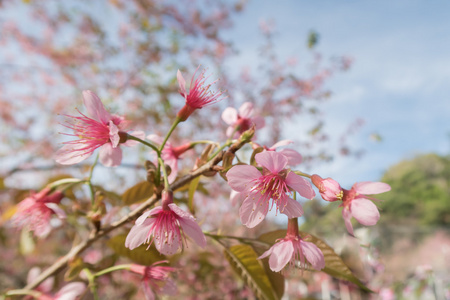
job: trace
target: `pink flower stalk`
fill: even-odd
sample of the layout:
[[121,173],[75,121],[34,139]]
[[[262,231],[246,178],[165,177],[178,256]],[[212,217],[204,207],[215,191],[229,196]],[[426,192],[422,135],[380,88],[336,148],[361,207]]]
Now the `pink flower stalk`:
[[256,129],[260,129],[264,127],[265,123],[264,118],[260,117],[262,116],[255,115],[255,111],[253,107],[253,104],[249,102],[244,102],[238,111],[232,107],[228,107],[223,111],[222,116],[223,121],[229,125],[229,126],[226,132],[226,135],[231,138],[238,138],[240,134],[250,129],[254,124]]
[[339,183],[334,180],[330,178],[323,179],[318,175],[315,174],[311,176],[311,180],[314,185],[318,188],[321,195],[324,200],[332,202],[340,200],[342,200],[344,195],[344,191],[339,184]]
[[[66,165],[75,164],[82,161],[91,155],[98,148],[100,148],[100,161],[103,165],[111,167],[120,165],[122,158],[122,151],[119,146],[120,143],[126,146],[132,146],[138,143],[132,140],[127,140],[127,134],[124,130],[129,122],[122,117],[116,115],[112,115],[106,110],[98,96],[90,91],[83,91],[83,100],[87,110],[87,116],[79,112],[82,116],[66,116],[73,119],[74,123],[68,123],[67,127],[74,130],[74,134],[67,134],[80,138],[77,140],[65,142],[63,147],[56,152],[55,157],[56,162]],[[144,132],[133,132],[135,136],[144,138]]]
[[313,243],[304,241],[298,233],[298,225],[296,217],[295,219],[289,219],[288,225],[288,229],[286,237],[278,241],[268,250],[258,258],[261,259],[270,256],[269,261],[269,265],[272,271],[279,272],[289,263],[291,267],[296,267],[299,261],[300,267],[301,268],[307,269],[307,261],[315,269],[318,271],[325,267],[325,260],[322,251]]
[[180,209],[177,205],[173,203],[173,196],[171,191],[163,191],[162,198],[162,206],[155,207],[151,210],[146,212],[138,218],[129,233],[125,242],[125,246],[132,250],[144,243],[151,245],[154,241],[156,249],[162,254],[167,255],[174,254],[186,241],[185,233],[189,236],[202,248],[206,246],[206,239],[201,229],[192,215]]
[[[173,147],[170,142],[166,142],[166,143],[161,153],[161,157],[165,164],[169,165],[171,169],[171,173],[168,177],[169,183],[171,183],[176,179],[178,172],[178,162],[181,158],[181,155],[188,150],[193,148],[193,145],[191,143],[187,143],[178,147]],[[147,136],[147,140],[148,139],[157,144],[161,145],[164,139],[154,134]],[[156,155],[153,162],[156,166],[158,162]]]
[[[278,151],[278,153],[283,154],[288,160],[288,165],[291,166],[295,166],[301,163],[303,159],[301,154],[296,151],[292,149],[283,149],[280,151]],[[274,144],[273,146],[269,147],[263,146],[263,148],[267,151],[275,151],[278,149],[277,148],[285,146],[293,143],[293,141],[289,140],[283,140]],[[256,148],[261,146],[255,143]]]
[[176,293],[176,286],[174,281],[169,277],[169,273],[175,271],[176,269],[171,267],[163,266],[157,266],[163,263],[168,263],[168,261],[161,261],[155,263],[150,266],[145,266],[134,264],[131,266],[130,271],[131,271],[142,276],[142,286],[146,300],[154,300],[155,296],[154,291],[158,293],[174,296]]
[[[60,289],[57,293],[53,295],[50,293],[54,282],[54,277],[49,277],[35,289],[42,293],[37,299],[40,300],[74,300],[83,294],[86,288],[85,284],[81,282],[73,282],[66,285]],[[40,274],[40,269],[36,267],[29,270],[27,280],[28,285],[35,280]]]
[[17,210],[12,220],[14,225],[20,228],[26,227],[30,230],[34,232],[35,236],[43,238],[48,235],[52,228],[50,221],[52,215],[55,214],[62,219],[66,217],[66,215],[62,209],[58,207],[58,205],[64,196],[60,191],[55,191],[53,194],[50,188],[44,188],[43,190],[37,193],[32,192],[30,196],[26,198],[17,205]]
[[355,183],[349,191],[344,189],[343,202],[340,206],[343,206],[342,214],[345,222],[346,227],[349,233],[353,236],[353,227],[350,219],[353,217],[361,224],[367,226],[371,226],[376,224],[381,216],[376,206],[370,199],[375,200],[367,195],[378,194],[390,191],[391,188],[388,184],[380,182],[362,182],[358,183]]
[[[259,224],[265,217],[270,209],[275,205],[277,210],[291,218],[300,217],[303,213],[302,205],[289,196],[296,190],[301,196],[311,200],[315,194],[309,182],[300,176],[285,168],[288,162],[287,158],[279,153],[271,151],[266,151],[255,155],[256,162],[263,167],[263,173],[253,166],[247,165],[237,165],[231,168],[226,174],[230,187],[237,192],[242,193],[245,198],[240,209],[240,217],[243,224],[250,228],[252,228]],[[270,199],[272,199],[272,205],[270,205]]]
[[177,78],[179,86],[179,90],[180,94],[184,97],[186,102],[184,107],[178,112],[177,116],[181,121],[185,121],[196,109],[200,109],[206,106],[220,101],[223,93],[222,91],[216,92],[210,91],[211,86],[219,80],[216,80],[210,84],[206,85],[206,80],[209,76],[205,78],[205,69],[196,78],[196,74],[199,68],[198,67],[193,76],[190,84],[189,93],[185,89],[186,83],[179,69],[177,73]]

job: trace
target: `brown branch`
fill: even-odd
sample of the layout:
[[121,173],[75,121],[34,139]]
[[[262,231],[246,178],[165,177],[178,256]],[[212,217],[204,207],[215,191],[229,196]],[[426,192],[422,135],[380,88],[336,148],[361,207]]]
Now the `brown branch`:
[[[155,204],[160,199],[160,195],[155,194],[143,203],[137,208],[121,219],[97,231],[93,230],[88,238],[74,247],[64,256],[59,259],[51,266],[39,275],[35,280],[24,287],[24,290],[30,290],[35,288],[47,278],[56,274],[65,268],[69,262],[79,255],[96,241],[110,232],[118,228],[135,219],[148,208]],[[223,151],[210,161],[193,171],[189,174],[184,176],[175,182],[170,186],[173,191],[185,185],[195,178],[207,172],[212,171],[217,164],[223,159],[224,153]],[[237,151],[246,143],[242,141],[239,141],[230,146],[227,152],[235,153]]]

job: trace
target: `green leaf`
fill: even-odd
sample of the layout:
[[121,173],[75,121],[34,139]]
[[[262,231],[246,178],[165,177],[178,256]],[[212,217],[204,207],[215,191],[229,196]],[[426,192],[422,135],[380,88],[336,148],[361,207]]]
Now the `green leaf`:
[[165,256],[159,253],[153,245],[147,250],[148,245],[142,245],[132,250],[125,247],[126,234],[122,234],[112,237],[107,243],[108,246],[113,249],[116,254],[123,256],[128,258],[134,262],[141,265],[150,265],[158,261],[165,260],[166,258]]
[[154,188],[153,184],[152,184],[147,181],[143,181],[139,183],[128,189],[123,193],[122,197],[122,201],[123,201],[125,205],[129,205],[144,201],[151,197],[152,196],[154,192]]
[[193,202],[195,191],[196,191],[199,184],[200,178],[202,176],[198,176],[191,181],[189,185],[188,196],[188,207],[191,213],[193,214],[195,213],[194,200]]
[[250,245],[236,245],[225,249],[225,256],[236,273],[239,275],[246,285],[250,287],[258,299],[275,300],[280,299],[280,298],[273,287],[271,282],[261,262],[258,258],[257,254]]
[[[366,287],[351,271],[338,254],[335,253],[333,249],[322,240],[308,233],[304,232],[300,232],[300,236],[306,241],[311,242],[317,246],[322,252],[324,256],[325,262],[325,268],[321,270],[326,273],[335,278],[348,281],[353,283],[363,290],[367,292],[374,292]],[[273,245],[277,239],[284,238],[286,234],[286,230],[279,230],[267,233],[260,236],[258,240],[268,244]]]

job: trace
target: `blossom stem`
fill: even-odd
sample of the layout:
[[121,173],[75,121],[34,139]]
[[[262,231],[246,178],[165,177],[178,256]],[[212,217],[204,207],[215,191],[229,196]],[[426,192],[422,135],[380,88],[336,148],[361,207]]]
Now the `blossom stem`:
[[95,276],[89,269],[85,268],[82,270],[84,271],[89,282],[89,286],[95,300],[99,300],[99,297],[97,291],[97,285],[95,281],[96,277]]
[[176,127],[181,121],[182,120],[178,117],[177,116],[174,122],[169,130],[169,131],[166,135],[163,142],[160,146],[158,153],[160,153],[163,149],[167,141],[172,133]]
[[116,271],[121,270],[128,270],[131,268],[132,264],[123,264],[121,265],[113,266],[105,269],[94,274],[93,273],[93,277],[99,277],[106,274]]
[[39,299],[40,296],[42,296],[42,293],[37,291],[24,289],[18,289],[14,290],[11,290],[7,292],[6,292],[5,296],[25,295],[29,295],[37,299]]
[[85,180],[81,180],[76,178],[63,178],[65,179],[58,180],[49,184],[48,185],[47,187],[53,190],[55,188],[61,185],[66,184],[76,184],[80,183],[85,182]]
[[164,185],[165,189],[169,189],[169,185],[167,171],[165,167],[164,161],[160,158],[162,157],[158,157],[158,162],[162,169],[163,173],[164,181]]
[[91,181],[92,179],[94,169],[98,161],[99,155],[97,155],[93,164],[91,167],[88,179],[87,180],[88,185],[90,190],[91,198],[91,204],[94,205],[95,199],[95,194],[93,186]]
[[129,139],[137,141],[151,148],[159,154],[160,152],[160,150],[154,145],[138,138],[129,134],[127,136],[128,140]]
[[231,140],[227,140],[227,142],[223,145],[215,152],[212,154],[208,161],[212,160],[215,156],[216,156],[226,147],[230,145],[231,145],[232,141],[231,143]]
[[212,144],[217,146],[220,147],[220,144],[216,142],[205,140],[201,140],[199,141],[191,142],[190,144],[193,146],[200,144]]
[[299,235],[298,224],[298,218],[290,218],[292,219],[288,219],[288,223],[287,234],[289,236],[297,236]]
[[296,174],[304,177],[311,178],[312,175],[310,175],[306,173],[304,173],[300,171],[292,171]]

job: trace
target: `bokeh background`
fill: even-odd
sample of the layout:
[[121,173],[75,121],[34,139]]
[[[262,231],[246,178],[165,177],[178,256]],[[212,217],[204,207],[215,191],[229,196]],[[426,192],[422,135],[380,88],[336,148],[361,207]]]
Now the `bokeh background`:
[[[253,102],[266,121],[266,127],[257,133],[258,142],[269,146],[282,139],[294,140],[292,147],[304,155],[303,170],[333,178],[346,188],[360,181],[383,181],[392,185],[392,191],[380,197],[381,221],[374,227],[357,229],[357,239],[347,236],[338,207],[319,199],[304,203],[306,214],[301,228],[327,240],[369,287],[376,291],[373,299],[450,299],[450,111],[450,38],[450,4],[443,1],[284,1],[155,1],[145,0],[123,1],[4,1],[0,1],[0,124],[1,250],[5,258],[0,268],[2,290],[24,286],[28,265],[48,266],[55,256],[42,254],[42,241],[16,236],[8,223],[13,206],[31,190],[39,190],[51,179],[67,176],[85,176],[92,161],[73,167],[60,167],[53,162],[52,155],[62,142],[71,138],[58,133],[68,131],[62,126],[65,114],[73,115],[76,108],[82,110],[81,91],[89,89],[98,94],[107,107],[131,119],[136,127],[149,133],[164,134],[183,101],[177,93],[176,70],[192,75],[199,64],[220,81],[218,86],[227,91],[228,97],[218,105],[202,109],[189,125],[176,132],[173,140],[176,144],[189,139],[224,140],[227,126],[220,118],[221,111],[228,106],[238,107],[245,101]],[[313,274],[308,277],[297,276],[286,287],[286,299],[305,297],[321,299],[366,299],[357,289],[321,274]],[[150,155],[143,148],[138,153],[126,152],[123,166],[115,169],[98,168],[96,181],[107,189],[115,189],[118,194],[146,176],[141,162]],[[213,226],[223,226],[238,212],[227,203],[228,188],[208,181],[206,185],[223,191],[223,197],[211,205],[207,195],[201,195],[205,210],[198,216]],[[182,289],[187,297],[202,299],[213,299],[218,292],[237,298],[252,297],[252,293],[240,284],[234,285],[232,275],[222,280],[229,285],[215,289],[197,286],[194,293],[187,283]],[[225,213],[216,225],[210,216],[219,202]],[[232,273],[226,264],[208,262],[207,266]],[[205,261],[196,261],[197,275],[205,271]],[[65,248],[52,243],[53,252],[62,256]],[[282,226],[274,216],[269,228]],[[82,200],[84,190],[79,190],[74,195]],[[70,239],[72,235],[60,233],[59,238]],[[119,290],[125,295],[129,287]],[[111,278],[114,287],[118,278]]]

